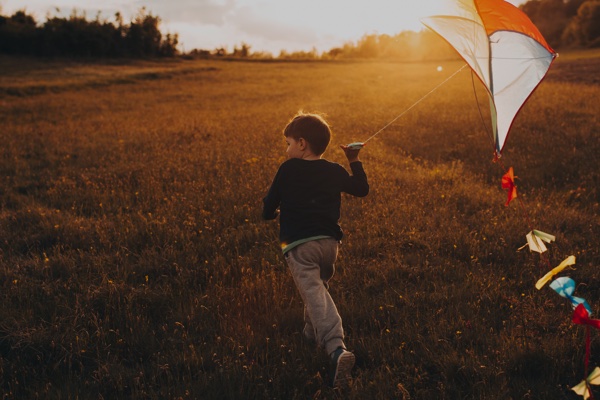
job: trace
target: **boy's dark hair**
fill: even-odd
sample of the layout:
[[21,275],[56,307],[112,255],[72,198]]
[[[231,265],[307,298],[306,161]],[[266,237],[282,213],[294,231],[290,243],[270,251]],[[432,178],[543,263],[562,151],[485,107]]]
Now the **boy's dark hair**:
[[290,137],[296,140],[303,138],[308,144],[313,152],[319,156],[324,153],[331,139],[331,130],[328,124],[322,116],[314,113],[305,113],[300,111],[292,118],[283,131],[284,137]]

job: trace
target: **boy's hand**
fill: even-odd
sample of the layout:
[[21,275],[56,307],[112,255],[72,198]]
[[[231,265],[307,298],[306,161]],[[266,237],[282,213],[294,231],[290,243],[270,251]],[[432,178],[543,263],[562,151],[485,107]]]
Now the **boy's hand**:
[[360,149],[361,148],[357,149],[353,147],[349,147],[348,145],[340,145],[340,148],[344,151],[345,155],[350,163],[357,161],[359,161],[359,155]]
[[262,218],[265,220],[272,220],[276,219],[279,215],[280,213],[279,209],[277,209],[271,214],[265,214],[264,209],[263,211]]

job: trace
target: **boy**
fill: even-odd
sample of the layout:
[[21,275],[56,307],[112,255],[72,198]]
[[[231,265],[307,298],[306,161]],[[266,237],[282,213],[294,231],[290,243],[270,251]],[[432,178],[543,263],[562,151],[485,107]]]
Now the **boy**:
[[346,350],[343,340],[342,320],[328,291],[328,282],[334,274],[334,265],[343,233],[339,223],[342,192],[361,197],[367,196],[369,189],[367,178],[358,156],[360,151],[341,145],[352,171],[352,176],[341,165],[325,160],[322,156],[330,142],[331,132],[329,125],[320,115],[300,112],[287,124],[283,132],[286,140],[288,160],[282,163],[264,200],[263,218],[267,220],[275,219],[280,213],[280,242],[287,263],[303,301],[305,325],[303,333],[307,339],[313,340],[330,355],[333,367],[332,385],[337,388],[348,381],[355,361],[354,354]]

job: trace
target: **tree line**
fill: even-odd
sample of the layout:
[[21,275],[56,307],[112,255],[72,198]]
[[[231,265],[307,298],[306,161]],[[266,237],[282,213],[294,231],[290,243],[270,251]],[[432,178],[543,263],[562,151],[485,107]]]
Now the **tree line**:
[[[561,49],[600,47],[600,0],[530,0],[519,7],[532,21],[538,28],[550,46],[556,50]],[[340,48],[333,49],[322,55],[326,57],[341,58],[375,58],[379,57],[388,58],[415,59],[447,58],[452,57],[454,53],[449,47],[444,45],[434,34],[426,29],[418,33],[412,32],[402,32],[396,36],[382,35],[365,35],[355,43],[348,43]],[[293,59],[293,54],[288,56]]]
[[[133,57],[172,57],[178,55],[178,34],[163,35],[159,29],[160,19],[142,8],[130,24],[125,24],[120,13],[116,13],[114,21],[101,20],[99,16],[92,20],[74,10],[68,18],[50,17],[41,25],[23,10],[15,12],[12,16],[0,16],[0,53],[52,57],[79,57],[102,58]],[[377,58],[413,60],[442,59],[456,57],[449,46],[427,29],[420,32],[404,31],[394,35],[367,34],[356,42],[349,42],[339,47],[320,53],[315,49],[310,51],[290,52],[282,50],[276,58],[269,53],[251,51],[251,47],[245,43],[234,47],[230,53],[224,48],[209,50],[195,49],[184,55],[191,57],[275,58],[284,59],[318,59]],[[552,48],[557,49],[600,47],[600,0],[530,0],[519,7],[532,19]]]
[[530,0],[520,7],[538,28],[550,46],[556,49],[600,47],[600,0]]
[[125,24],[120,13],[116,13],[114,22],[103,20],[98,16],[92,20],[74,10],[69,17],[50,17],[42,24],[38,24],[34,17],[23,10],[17,11],[11,16],[0,15],[0,53],[6,54],[51,57],[79,57],[98,58],[143,57],[172,57],[177,54],[178,36],[169,34],[164,35],[159,31],[160,18],[148,13],[143,7],[129,24]]

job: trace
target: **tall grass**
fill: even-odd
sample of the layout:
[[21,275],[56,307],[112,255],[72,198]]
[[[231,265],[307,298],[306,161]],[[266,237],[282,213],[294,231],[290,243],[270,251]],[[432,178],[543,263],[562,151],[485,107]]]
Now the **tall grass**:
[[[262,199],[279,164],[286,158],[281,128],[298,109],[326,112],[335,134],[325,157],[344,164],[339,144],[366,139],[462,65],[455,61],[437,73],[437,64],[356,63],[234,63],[206,61],[118,66],[64,65],[71,73],[55,78],[58,66],[1,60],[11,66],[0,80],[0,239],[0,370],[3,398],[135,398],[260,399],[351,398],[472,399],[577,398],[569,388],[583,379],[584,330],[571,322],[571,306],[547,287],[537,292],[534,282],[571,253],[577,257],[576,269],[565,272],[578,283],[576,295],[587,299],[597,313],[599,301],[598,144],[597,84],[568,79],[555,67],[518,115],[500,163],[493,163],[492,146],[478,110],[478,102],[487,124],[487,98],[466,69],[371,141],[361,155],[373,190],[366,199],[343,198],[342,225],[346,234],[330,290],[342,314],[349,347],[357,353],[353,387],[341,393],[328,388],[327,358],[302,339],[302,305],[277,245],[278,224],[260,220]],[[520,248],[532,227],[557,236],[545,258]],[[516,170],[519,198],[507,207],[500,179],[509,165]],[[591,365],[599,365],[597,332],[593,332]],[[21,71],[35,71],[35,78],[25,79]]]

